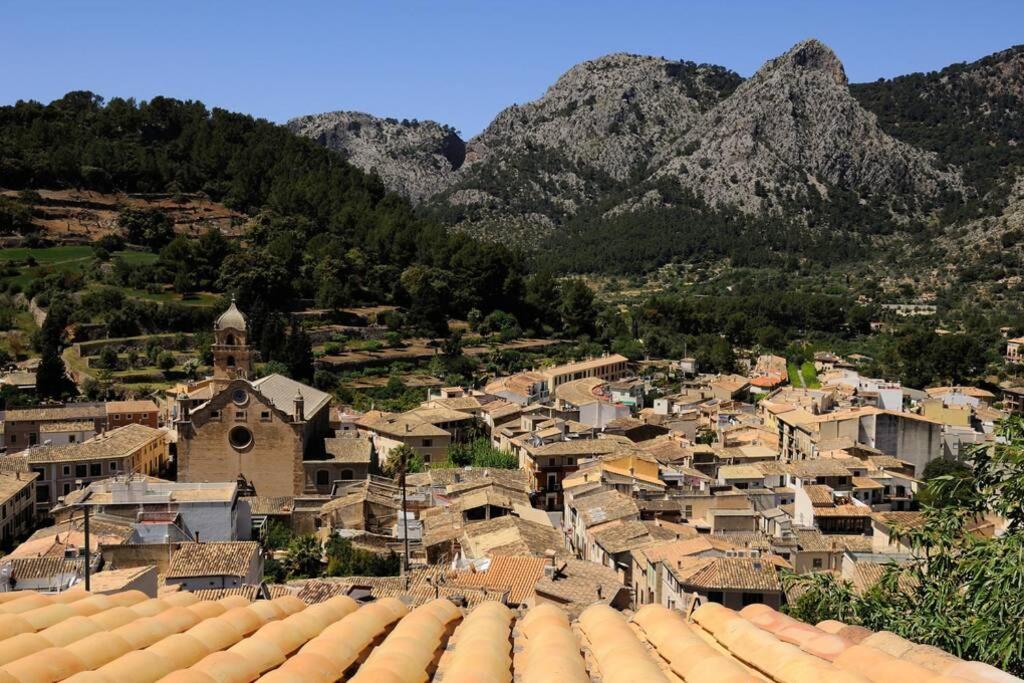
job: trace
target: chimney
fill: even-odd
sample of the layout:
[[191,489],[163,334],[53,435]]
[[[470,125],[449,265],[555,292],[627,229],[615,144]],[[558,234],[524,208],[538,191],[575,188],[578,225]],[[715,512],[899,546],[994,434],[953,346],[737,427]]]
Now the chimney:
[[296,396],[294,398],[294,415],[296,423],[304,421],[304,399],[301,393],[301,390],[297,390]]

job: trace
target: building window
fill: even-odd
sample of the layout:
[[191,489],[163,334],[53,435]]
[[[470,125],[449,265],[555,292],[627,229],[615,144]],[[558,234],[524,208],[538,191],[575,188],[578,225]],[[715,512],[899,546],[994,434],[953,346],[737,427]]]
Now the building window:
[[341,472],[341,480],[349,480],[354,479],[354,474],[353,470],[347,469],[343,469]]
[[219,410],[211,410],[210,413],[210,419],[213,420],[220,420],[221,418],[221,411]]
[[432,447],[432,439],[423,439],[422,444],[423,448],[428,448]]
[[316,485],[320,487],[326,486],[330,485],[330,476],[328,470],[324,469],[320,469],[316,471]]
[[102,467],[101,463],[91,463],[90,466],[90,476],[93,477],[101,476],[102,472]]
[[17,435],[15,434],[11,434],[10,439],[10,443],[13,444],[17,442]]
[[232,447],[237,450],[242,450],[248,448],[253,443],[253,434],[249,429],[243,426],[235,426],[229,433],[229,442]]
[[75,476],[79,478],[86,477],[87,475],[87,466],[84,464],[79,464],[75,466]]
[[687,519],[692,518],[693,514],[693,509],[692,505],[686,505],[684,508],[684,515]]
[[247,392],[243,388],[238,388],[233,391],[232,395],[232,399],[235,404],[240,406],[244,406],[248,401],[249,396]]
[[71,466],[69,465],[64,465],[62,468],[62,472],[63,476],[67,477],[71,476]]
[[112,461],[108,463],[109,472],[114,473],[118,471],[118,464],[116,461]]
[[234,367],[236,366],[236,362],[234,357],[232,356],[228,356],[226,360],[226,363],[227,367]]
[[814,558],[812,561],[812,567],[816,569],[818,569],[822,568],[823,564],[822,559],[820,558]]
[[69,443],[75,443],[76,441],[76,435],[72,434],[70,435],[69,436]]
[[234,414],[234,419],[237,421],[245,421],[247,417],[247,411],[243,410],[236,410]]
[[120,414],[113,414],[112,417],[113,421],[114,419],[115,421],[120,419]]
[[271,412],[269,411],[261,411],[260,416],[260,420],[265,422],[271,420]]
[[64,483],[63,486],[63,495],[66,495],[65,496],[69,494],[71,490],[71,484],[69,483]]
[[36,498],[37,502],[48,502],[50,497],[49,494],[49,486],[45,484],[41,485],[37,485],[36,490]]

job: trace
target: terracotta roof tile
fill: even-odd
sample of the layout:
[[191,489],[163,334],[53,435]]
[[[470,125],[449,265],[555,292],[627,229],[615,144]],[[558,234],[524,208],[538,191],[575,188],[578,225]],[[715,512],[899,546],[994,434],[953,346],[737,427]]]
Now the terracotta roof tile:
[[254,541],[239,541],[235,542],[217,542],[183,543],[173,554],[167,573],[167,578],[183,578],[213,576],[228,576],[245,577],[255,556],[261,552],[259,544]]
[[507,556],[499,555],[492,557],[488,570],[479,572],[468,571],[456,573],[455,577],[451,580],[450,585],[506,591],[508,603],[512,605],[524,604],[527,599],[533,596],[535,583],[544,575],[544,568],[551,562],[547,558],[522,556]]
[[[417,680],[572,683],[642,681],[816,682],[1018,680],[990,666],[961,660],[936,648],[919,645],[889,632],[876,633],[837,622],[803,623],[765,605],[753,604],[738,612],[710,602],[697,608],[689,621],[683,612],[649,604],[628,617],[607,604],[622,589],[613,570],[572,560],[555,580],[546,576],[536,584],[538,604],[517,615],[490,599],[461,609],[449,600],[435,598],[434,588],[423,581],[441,570],[415,570],[409,584],[419,593],[407,604],[396,597],[380,596],[365,605],[338,593],[309,604],[290,594],[248,602],[248,594],[203,601],[198,595],[181,591],[150,600],[136,590],[95,596],[77,588],[58,595],[1,593],[0,678],[7,680],[115,683],[126,680],[166,681],[259,680],[265,683],[346,680],[356,683]],[[352,578],[358,584],[370,578],[404,589],[407,579],[398,577]],[[351,588],[352,583],[318,581]],[[471,594],[471,588],[447,588]]]

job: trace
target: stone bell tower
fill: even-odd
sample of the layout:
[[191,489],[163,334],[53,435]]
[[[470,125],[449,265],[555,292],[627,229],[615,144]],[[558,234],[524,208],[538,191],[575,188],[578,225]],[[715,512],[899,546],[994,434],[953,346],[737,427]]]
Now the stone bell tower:
[[244,315],[238,310],[233,296],[230,306],[214,323],[214,343],[212,347],[214,367],[213,378],[225,382],[237,379],[248,379],[251,374],[251,349],[247,341],[247,322]]

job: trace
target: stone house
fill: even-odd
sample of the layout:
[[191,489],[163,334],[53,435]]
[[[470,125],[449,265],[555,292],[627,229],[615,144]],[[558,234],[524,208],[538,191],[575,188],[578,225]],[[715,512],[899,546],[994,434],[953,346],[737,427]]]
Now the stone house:
[[179,585],[181,589],[190,591],[212,588],[236,588],[246,585],[258,585],[262,580],[264,562],[259,544],[253,540],[235,542],[183,543],[174,551],[165,578],[166,585]]
[[41,431],[42,426],[57,423],[82,422],[93,422],[93,432],[102,432],[106,427],[107,421],[105,405],[100,403],[81,403],[56,406],[7,410],[4,415],[4,441],[6,449],[11,452],[44,443],[45,436]]

